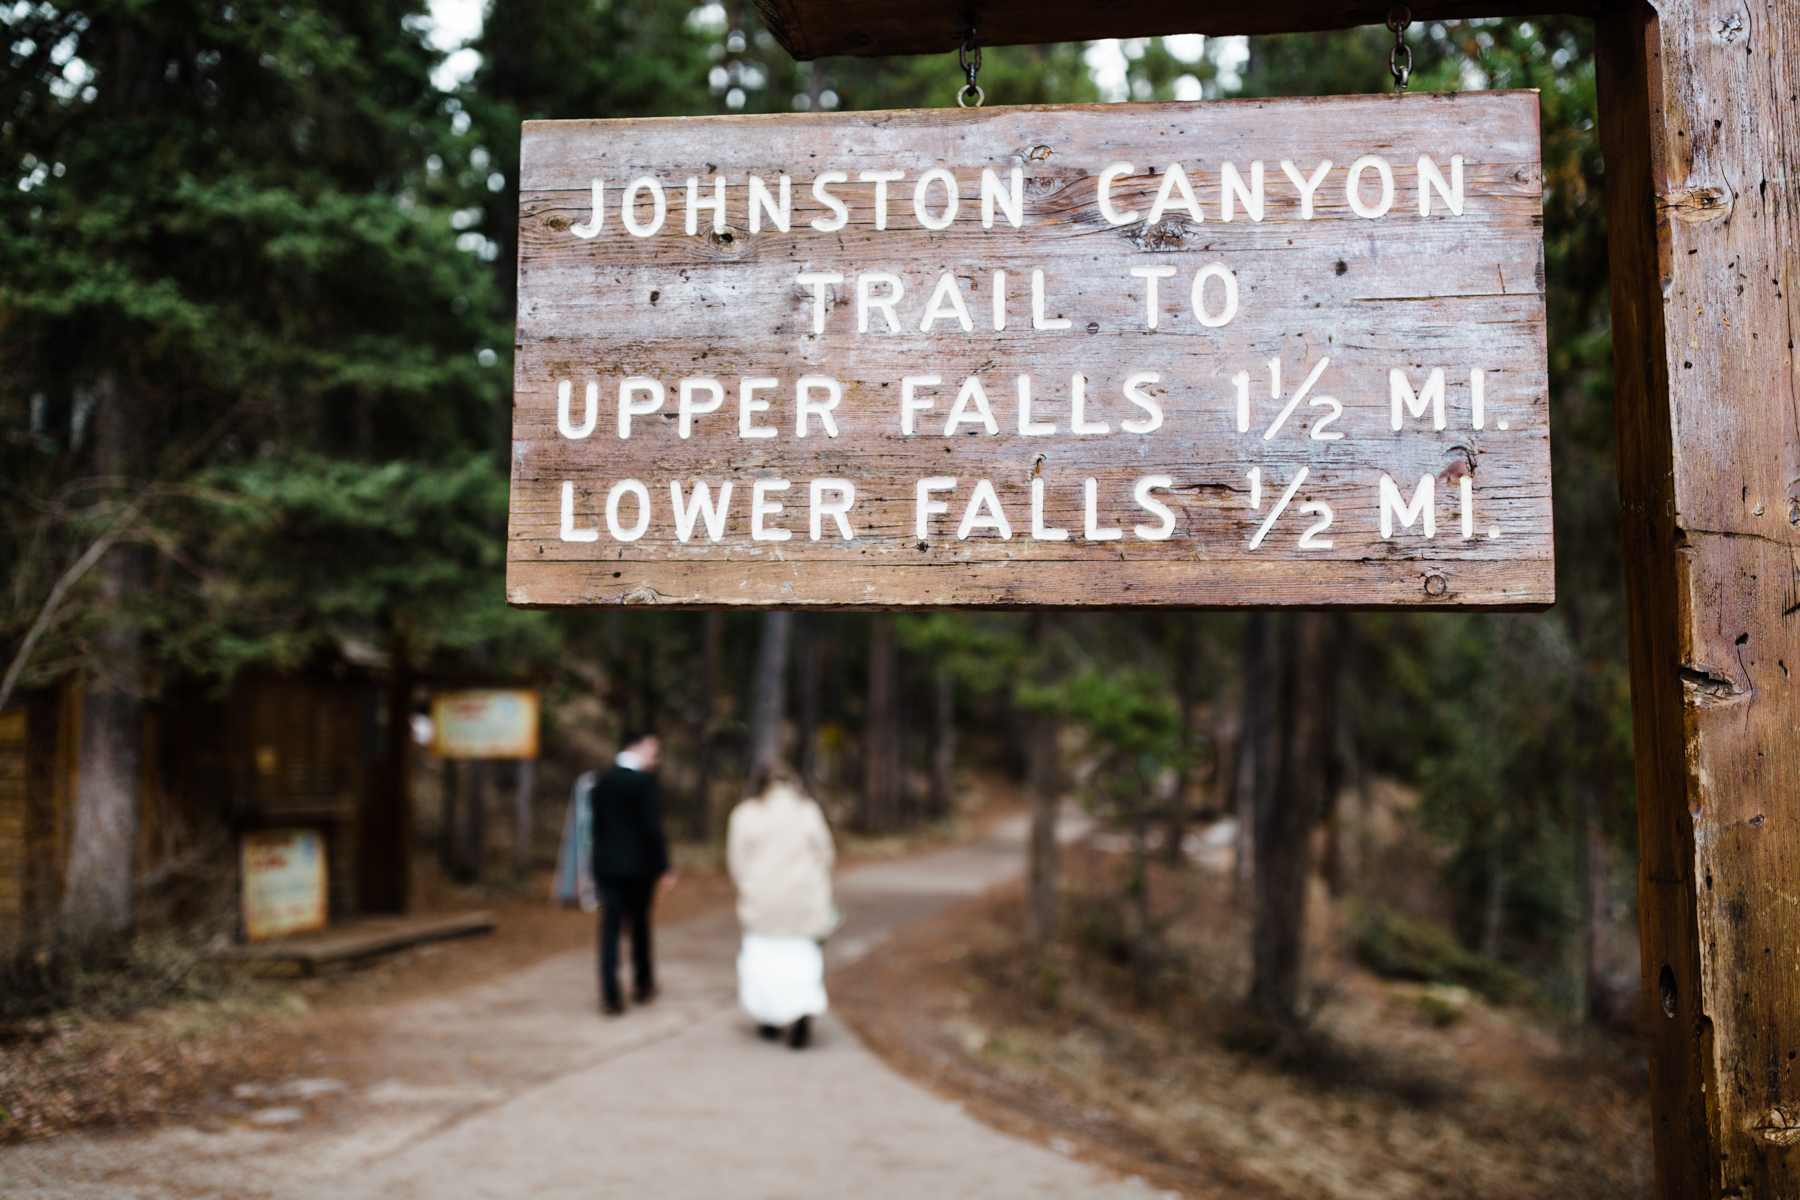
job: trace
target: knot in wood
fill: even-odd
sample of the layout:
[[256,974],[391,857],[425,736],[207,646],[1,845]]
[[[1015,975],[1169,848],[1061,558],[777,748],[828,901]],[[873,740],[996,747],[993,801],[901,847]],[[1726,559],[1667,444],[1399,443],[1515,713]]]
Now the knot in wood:
[[1171,217],[1152,225],[1136,224],[1126,227],[1122,232],[1138,249],[1149,252],[1165,252],[1186,249],[1188,238],[1196,229],[1187,218]]

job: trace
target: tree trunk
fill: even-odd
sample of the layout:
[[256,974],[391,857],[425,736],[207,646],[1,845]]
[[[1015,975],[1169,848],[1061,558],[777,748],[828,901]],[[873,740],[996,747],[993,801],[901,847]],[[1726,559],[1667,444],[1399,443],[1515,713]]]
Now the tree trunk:
[[1491,959],[1497,959],[1500,955],[1506,905],[1506,877],[1504,857],[1498,850],[1490,850],[1490,863],[1482,918],[1481,953]]
[[889,833],[897,826],[899,811],[900,772],[897,703],[897,669],[893,617],[880,613],[871,619],[866,726],[864,733],[864,781],[860,824],[865,832]]
[[467,766],[468,787],[464,815],[464,839],[460,855],[461,877],[464,882],[479,882],[484,874],[486,851],[487,797],[491,765],[485,761],[470,761]]
[[[1028,850],[1028,941],[1040,954],[1055,941],[1058,921],[1059,847],[1057,829],[1060,804],[1060,774],[1058,756],[1058,720],[1052,712],[1026,713],[1028,753],[1026,783],[1031,805],[1031,820]],[[1045,647],[1051,633],[1052,620],[1043,613],[1031,615],[1029,639],[1040,657],[1036,673],[1041,679],[1049,674],[1049,654]]]
[[[1329,893],[1334,899],[1343,896],[1348,886],[1344,844],[1347,816],[1341,802],[1346,779],[1350,776],[1355,748],[1350,719],[1345,717],[1340,697],[1337,709],[1340,714],[1329,731],[1331,751],[1326,760],[1324,794],[1322,798],[1325,827],[1324,861],[1322,871]],[[1329,651],[1339,663],[1348,664],[1347,679],[1359,679],[1357,626],[1353,616],[1343,613],[1333,622],[1333,645]]]
[[1236,741],[1232,790],[1237,825],[1233,869],[1233,897],[1240,900],[1249,892],[1253,881],[1254,848],[1256,836],[1257,784],[1264,771],[1259,757],[1265,749],[1267,728],[1274,716],[1268,702],[1269,686],[1267,676],[1271,666],[1269,651],[1271,617],[1255,612],[1247,620],[1243,633],[1239,730]]
[[931,764],[930,818],[940,820],[950,815],[954,803],[954,770],[957,746],[957,728],[955,720],[955,680],[949,669],[939,666],[934,677],[933,734]]
[[799,645],[797,656],[797,769],[809,789],[816,791],[820,785],[817,738],[820,722],[821,680],[826,644],[819,627],[819,617],[815,615],[803,619],[797,634]]
[[522,759],[517,764],[514,800],[514,875],[521,879],[528,877],[532,863],[533,837],[533,801],[536,760]]
[[780,759],[786,703],[786,677],[794,614],[784,611],[765,612],[755,674],[751,715],[749,770],[775,763]]
[[1151,831],[1149,781],[1141,779],[1132,794],[1130,814],[1132,853],[1131,879],[1132,923],[1131,949],[1134,999],[1140,1006],[1150,1002],[1157,955],[1155,943],[1150,874],[1150,845]]
[[695,791],[689,810],[689,833],[692,840],[705,843],[712,838],[712,787],[717,755],[719,698],[722,688],[722,672],[724,613],[709,610],[702,619],[702,688]]
[[409,907],[413,818],[411,803],[412,720],[413,680],[405,637],[396,629],[389,640],[391,665],[384,696],[383,737],[378,767],[372,774],[372,786],[363,803],[359,835],[359,909],[365,913],[405,913]]
[[1251,734],[1257,740],[1256,821],[1254,854],[1256,899],[1250,1004],[1263,1018],[1289,1025],[1300,1019],[1310,832],[1324,805],[1334,738],[1336,651],[1343,618],[1319,613],[1296,613],[1277,620],[1260,615],[1269,666],[1265,703]]
[[[135,547],[115,545],[93,569],[97,584],[97,609],[107,623],[97,639],[93,664],[83,681],[74,817],[61,911],[62,934],[78,949],[89,949],[130,936],[134,918],[135,852],[138,830],[143,731],[141,634],[130,617],[123,615],[135,596],[139,563]],[[129,484],[135,474],[136,442],[144,436],[113,371],[103,372],[95,388],[94,435],[96,473],[108,482]]]
[[1174,618],[1178,623],[1175,678],[1180,725],[1179,748],[1182,756],[1168,813],[1163,848],[1164,860],[1172,866],[1183,861],[1190,786],[1195,774],[1193,759],[1195,748],[1193,729],[1198,688],[1196,676],[1198,669],[1194,623],[1197,618],[1191,614],[1176,614]]
[[661,714],[661,697],[657,682],[655,656],[656,640],[653,634],[658,625],[647,623],[645,628],[639,631],[635,672],[636,709],[638,714],[637,728],[651,730],[657,729]]
[[1608,999],[1601,963],[1602,936],[1605,922],[1608,867],[1608,848],[1599,818],[1600,793],[1596,785],[1585,785],[1579,791],[1576,836],[1576,878],[1580,916],[1573,1011],[1579,1021],[1607,1017]]
[[441,796],[439,840],[438,845],[440,870],[448,878],[455,878],[459,872],[459,842],[460,824],[458,817],[462,765],[458,759],[445,758],[440,761]]

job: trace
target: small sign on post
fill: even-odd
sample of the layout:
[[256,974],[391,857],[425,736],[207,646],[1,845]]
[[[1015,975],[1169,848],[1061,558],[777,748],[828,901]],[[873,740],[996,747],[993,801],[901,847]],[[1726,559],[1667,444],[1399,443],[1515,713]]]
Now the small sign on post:
[[437,693],[432,699],[433,751],[443,759],[535,759],[539,751],[539,698],[537,692],[527,689],[480,689]]
[[507,594],[519,605],[976,606],[1547,606],[1554,594],[1537,95],[1503,92],[1207,103],[915,111],[800,116],[526,123],[522,144],[519,301]]

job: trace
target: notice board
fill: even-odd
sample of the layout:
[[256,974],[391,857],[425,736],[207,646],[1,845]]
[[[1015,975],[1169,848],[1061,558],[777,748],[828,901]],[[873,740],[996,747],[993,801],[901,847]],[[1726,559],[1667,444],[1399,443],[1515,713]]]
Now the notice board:
[[241,840],[241,865],[242,915],[247,940],[254,941],[324,929],[328,919],[327,871],[324,838],[318,830],[285,829],[246,833]]

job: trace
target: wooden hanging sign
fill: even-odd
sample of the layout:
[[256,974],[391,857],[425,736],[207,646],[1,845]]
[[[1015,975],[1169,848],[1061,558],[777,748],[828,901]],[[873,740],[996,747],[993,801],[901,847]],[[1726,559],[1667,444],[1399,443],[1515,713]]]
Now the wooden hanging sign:
[[526,123],[522,143],[517,354],[507,588],[513,604],[745,606],[1547,606],[1554,595],[1537,94],[1528,91],[1319,99]]

